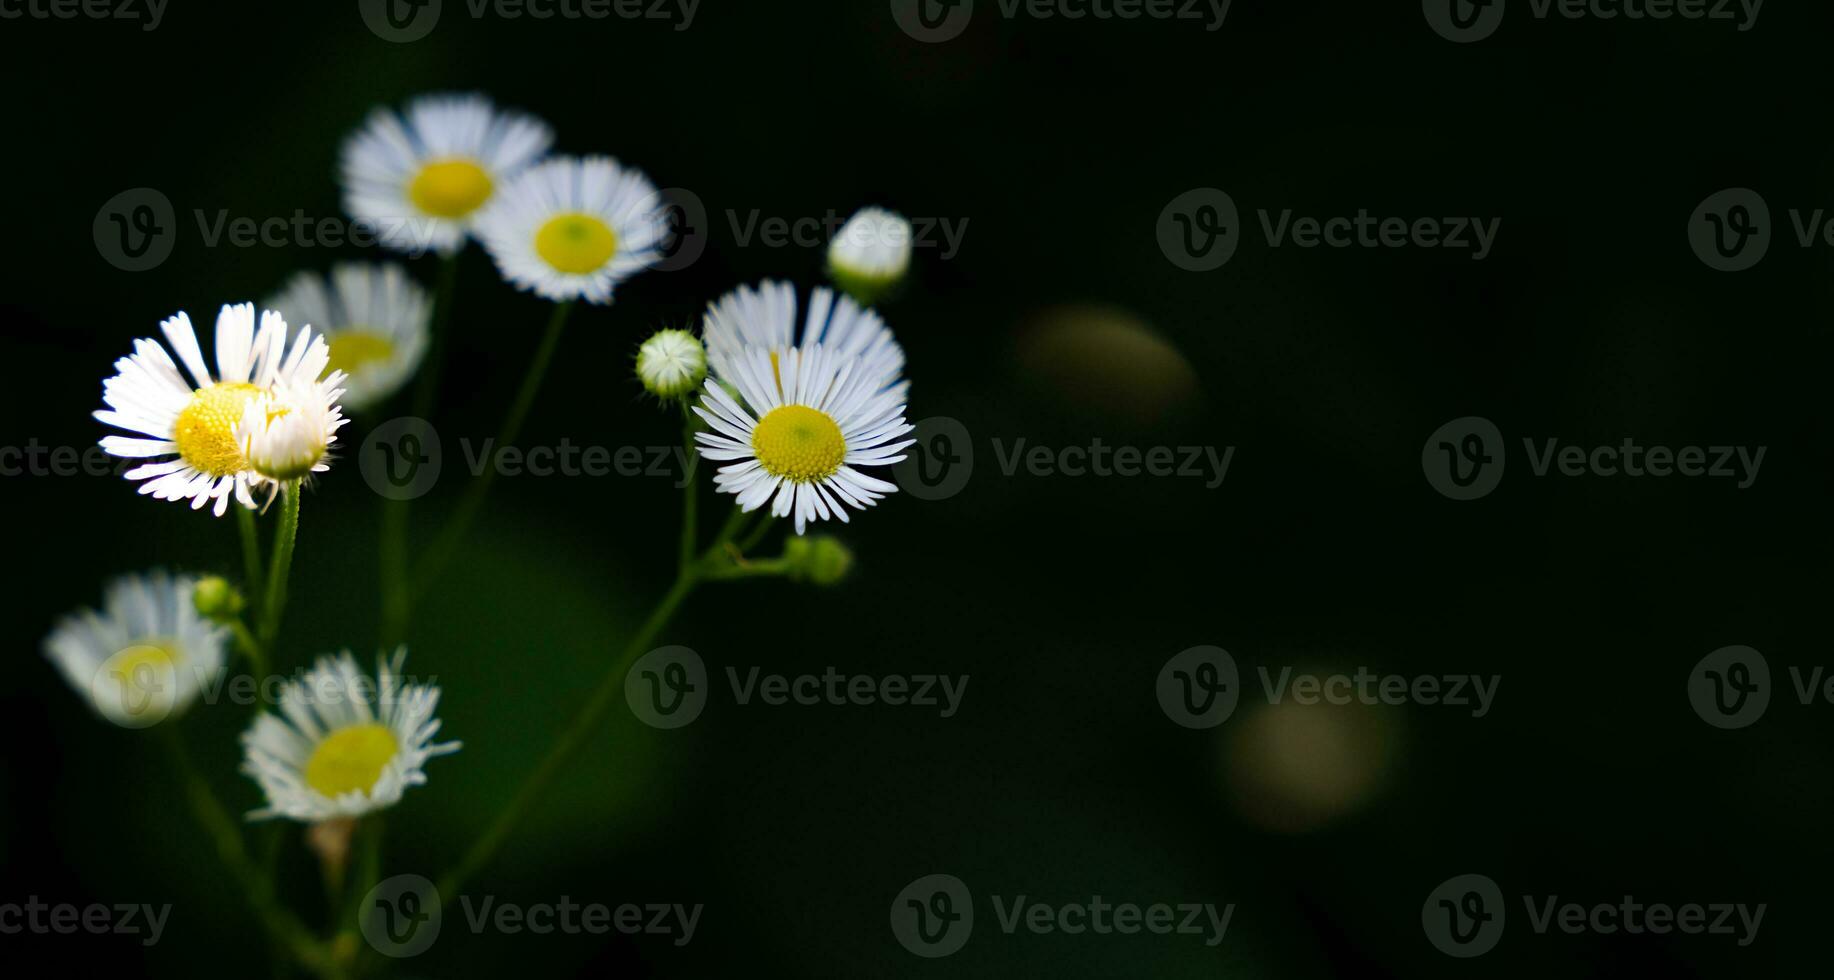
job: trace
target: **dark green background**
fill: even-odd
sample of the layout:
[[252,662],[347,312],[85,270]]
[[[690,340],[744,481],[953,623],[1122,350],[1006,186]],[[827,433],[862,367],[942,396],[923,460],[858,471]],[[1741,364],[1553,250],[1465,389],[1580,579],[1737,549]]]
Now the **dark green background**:
[[[89,446],[109,364],[178,308],[197,320],[359,249],[204,248],[191,213],[337,216],[336,150],[371,107],[438,90],[478,90],[551,121],[562,152],[607,152],[705,200],[713,216],[707,251],[688,271],[642,276],[575,320],[523,442],[662,445],[676,433],[626,374],[636,342],[742,282],[820,277],[819,249],[740,247],[725,212],[797,218],[873,204],[970,223],[958,257],[919,250],[910,291],[883,311],[909,353],[913,417],[952,416],[973,433],[978,465],[965,492],[941,503],[894,498],[839,531],[860,557],[853,580],[827,592],[772,582],[705,588],[666,635],[723,668],[972,675],[959,716],[880,708],[737,708],[722,696],[687,730],[657,733],[620,709],[469,893],[518,902],[705,902],[695,942],[465,934],[459,916],[404,976],[568,975],[595,967],[653,976],[1424,976],[1792,976],[1825,965],[1831,705],[1795,705],[1782,668],[1826,663],[1828,247],[1797,248],[1783,211],[1834,206],[1826,107],[1826,10],[1771,0],[1751,33],[1717,22],[1535,21],[1517,0],[1497,37],[1466,47],[1440,40],[1413,3],[1237,2],[1220,33],[1186,23],[1001,20],[988,0],[961,39],[921,46],[898,31],[883,2],[704,3],[690,31],[645,22],[471,22],[457,1],[426,41],[384,44],[345,0],[287,10],[173,0],[158,31],[105,22],[0,21],[6,89],[3,443]],[[98,600],[104,577],[153,566],[232,571],[234,525],[141,497],[115,478],[5,478],[12,668],[0,675],[0,901],[173,903],[165,940],[0,936],[0,956],[48,955],[60,970],[258,976],[260,938],[147,737],[94,721],[38,651],[57,614]],[[389,815],[388,873],[436,874],[496,810],[667,583],[679,495],[661,479],[502,479],[480,528],[415,625],[411,668],[443,684],[445,732],[468,743]],[[1309,712],[1327,731],[1352,720],[1352,770],[1373,772],[1374,794],[1311,831],[1280,833],[1248,815],[1286,806],[1252,789],[1272,777],[1227,748],[1252,722],[1248,708],[1207,734],[1174,727],[1153,699],[1154,676],[1172,653],[1207,642],[1255,665],[1503,674],[1497,709],[1478,721],[1443,707]],[[1256,231],[1221,271],[1184,273],[1154,243],[1165,202],[1199,185],[1226,189],[1240,206],[1314,214],[1501,215],[1500,243],[1486,261],[1415,251],[1268,249]],[[1489,873],[1510,896],[1770,904],[1758,939],[1534,936],[1517,898],[1499,950],[1473,963],[1445,959],[1422,938],[1419,904],[1440,880]],[[1420,445],[1443,421],[1488,416],[1511,441],[1768,446],[1758,482],[1533,478],[1519,453],[1498,492],[1473,504],[1444,500],[1421,477]],[[283,664],[374,637],[377,502],[348,456],[307,497]],[[532,348],[546,305],[508,290],[476,249],[466,253],[441,408],[448,477],[416,510],[421,541],[458,495],[456,438],[489,436]],[[1001,935],[986,897],[1239,904],[1227,941],[1214,951],[1187,937]],[[991,441],[1066,444],[1238,446],[1228,482],[1004,476]],[[1768,259],[1739,276],[1711,272],[1689,252],[1684,224],[1706,194],[1742,184],[1765,194],[1780,225]],[[1687,705],[1687,672],[1706,652],[1738,642],[1763,650],[1778,676],[1770,714],[1740,733],[1709,729]],[[975,938],[947,961],[909,956],[886,926],[890,899],[914,877],[959,874],[978,896]],[[108,197],[144,185],[167,194],[185,227],[171,259],[151,272],[122,273],[97,255],[89,225]],[[1181,353],[1194,382],[1172,394],[1129,345],[1044,356],[1066,318],[1130,317]],[[182,723],[233,808],[256,805],[256,787],[233,771],[247,710],[218,705]],[[295,906],[316,915],[314,870],[300,857],[285,868]]]

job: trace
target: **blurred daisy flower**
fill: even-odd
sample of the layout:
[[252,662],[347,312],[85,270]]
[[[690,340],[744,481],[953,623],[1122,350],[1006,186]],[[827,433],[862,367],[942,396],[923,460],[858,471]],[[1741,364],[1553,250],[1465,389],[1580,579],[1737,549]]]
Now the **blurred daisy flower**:
[[546,154],[554,139],[548,125],[530,116],[496,109],[484,95],[441,94],[416,98],[403,113],[377,108],[362,127],[346,140],[340,157],[345,208],[357,223],[375,232],[384,246],[414,255],[430,248],[447,255],[461,248],[471,222],[505,183]]
[[399,390],[419,367],[427,351],[432,308],[429,293],[412,280],[400,264],[343,263],[333,267],[328,277],[309,272],[298,273],[266,304],[292,323],[312,325],[326,340],[329,354],[328,367],[345,373],[343,405],[356,412],[378,406]]
[[432,743],[441,723],[433,716],[441,693],[436,686],[403,684],[400,674],[405,654],[402,650],[391,660],[378,660],[378,677],[373,683],[348,652],[336,657],[320,657],[311,670],[284,686],[278,698],[279,715],[263,712],[242,737],[245,753],[243,771],[257,780],[268,805],[249,814],[251,819],[281,817],[307,822],[358,816],[396,804],[407,787],[425,784],[424,763],[430,758],[459,751],[460,742]]
[[263,311],[257,333],[255,306],[246,303],[222,308],[217,319],[215,345],[217,374],[212,376],[187,314],[182,311],[161,323],[162,332],[193,380],[187,381],[165,346],[148,337],[135,340],[135,353],[116,361],[116,375],[104,381],[104,402],[110,407],[93,413],[100,422],[138,434],[105,436],[99,445],[112,455],[129,458],[169,457],[128,470],[126,479],[144,481],[139,492],[167,500],[190,500],[194,510],[213,500],[218,517],[226,511],[231,494],[244,506],[255,507],[250,488],[268,479],[252,467],[237,428],[250,404],[282,385],[290,390],[335,389],[337,378],[318,379],[325,365],[324,342],[303,329],[287,348],[287,325],[280,313]]
[[876,207],[867,207],[854,214],[830,242],[828,261],[830,275],[842,289],[862,302],[870,303],[896,286],[905,276],[911,260],[913,240],[911,224],[901,215]]
[[733,363],[747,346],[779,354],[793,347],[809,348],[817,344],[839,357],[859,356],[862,373],[880,378],[902,403],[909,387],[900,377],[906,356],[879,314],[823,286],[814,289],[798,336],[798,296],[791,284],[766,280],[757,287],[739,287],[708,306],[704,319],[703,333],[713,374],[729,382]]
[[104,718],[122,727],[144,728],[183,711],[224,669],[225,632],[198,613],[193,600],[197,580],[157,571],[115,579],[107,585],[102,610],[84,610],[64,618],[45,640],[44,650],[78,694],[86,698]]
[[847,522],[846,505],[862,510],[896,489],[893,484],[864,475],[855,467],[891,465],[905,458],[898,453],[914,441],[899,439],[914,429],[903,419],[904,400],[883,371],[871,370],[866,358],[817,345],[781,350],[746,345],[728,354],[722,379],[738,390],[740,404],[717,381],[708,380],[697,412],[714,431],[695,434],[702,457],[725,463],[714,478],[718,491],[736,494],[738,506],[748,513],[770,500],[774,517],[793,516],[796,533],[802,534],[808,521],[835,518]]
[[478,218],[476,234],[508,282],[555,302],[578,299],[598,304],[610,303],[615,285],[661,260],[669,232],[668,213],[656,188],[642,173],[622,167],[609,157],[555,157],[531,168],[508,185]]

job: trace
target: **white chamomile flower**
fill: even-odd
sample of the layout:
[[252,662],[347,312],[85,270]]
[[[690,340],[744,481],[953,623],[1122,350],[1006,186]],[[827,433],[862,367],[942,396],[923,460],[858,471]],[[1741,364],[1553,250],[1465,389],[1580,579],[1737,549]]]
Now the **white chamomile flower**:
[[403,684],[400,672],[406,651],[399,651],[391,661],[378,658],[378,678],[372,682],[349,653],[319,658],[311,670],[285,685],[278,698],[279,715],[263,712],[242,737],[245,753],[243,771],[258,781],[268,805],[249,814],[251,819],[283,817],[307,823],[360,815],[396,804],[407,787],[425,784],[424,763],[430,758],[458,751],[460,742],[431,743],[441,724],[434,716],[440,693],[435,685]]
[[554,157],[528,170],[505,187],[477,220],[476,234],[508,282],[555,302],[578,299],[598,304],[610,303],[615,285],[661,260],[669,232],[668,213],[658,192],[647,177],[606,157]]
[[687,330],[665,329],[654,334],[639,347],[635,370],[648,393],[663,399],[679,398],[697,388],[705,377],[707,369],[706,351],[700,340]]
[[329,349],[329,368],[346,374],[344,405],[357,412],[377,406],[398,391],[420,366],[427,350],[432,306],[428,292],[412,280],[400,264],[342,263],[333,267],[328,278],[311,272],[299,272],[265,305],[281,313],[290,323],[309,324],[325,338]]
[[[251,468],[263,477],[284,484],[329,469],[327,458],[337,430],[345,424],[337,400],[342,391],[336,387],[344,376],[336,371],[323,380],[309,385],[283,384],[249,401],[234,433]],[[318,343],[312,348],[322,354],[325,345]]]
[[896,489],[893,484],[864,475],[855,467],[892,465],[905,457],[897,454],[915,440],[896,441],[914,429],[904,420],[902,394],[887,387],[887,376],[868,370],[868,361],[817,345],[780,351],[747,346],[730,355],[723,380],[738,389],[743,406],[715,380],[708,380],[697,412],[715,431],[695,434],[701,456],[713,461],[733,461],[720,469],[714,480],[719,491],[736,494],[738,507],[749,513],[771,499],[773,516],[793,516],[798,535],[812,519],[849,521],[844,504],[862,510]]
[[102,448],[115,456],[131,458],[173,457],[135,467],[124,475],[129,480],[144,480],[138,491],[164,500],[190,500],[195,510],[214,500],[214,514],[223,515],[232,496],[245,507],[255,507],[250,488],[267,480],[250,466],[236,428],[249,404],[277,386],[314,387],[324,366],[323,341],[317,341],[318,356],[309,356],[314,339],[304,330],[287,349],[288,326],[280,313],[263,311],[258,333],[253,303],[223,307],[217,318],[215,348],[218,373],[212,377],[187,314],[182,311],[160,323],[163,334],[192,378],[188,382],[164,345],[148,337],[135,340],[135,353],[116,361],[116,375],[104,381],[104,401],[110,408],[93,413],[103,423],[139,434],[135,436],[110,435],[99,441]]
[[858,356],[864,373],[880,377],[901,403],[908,392],[908,383],[900,378],[906,356],[879,314],[825,287],[814,288],[799,337],[797,331],[798,298],[795,288],[787,283],[767,280],[756,287],[739,287],[708,306],[704,319],[703,334],[713,375],[730,381],[731,364],[746,347],[757,347],[779,354],[793,347],[810,348],[818,344],[839,357]]
[[829,269],[836,282],[853,295],[877,295],[897,284],[907,272],[912,254],[912,227],[902,215],[875,207],[867,207],[854,214],[831,241],[828,256]]
[[107,585],[102,610],[87,610],[65,617],[45,640],[44,650],[70,683],[106,719],[125,728],[144,728],[183,711],[224,669],[225,632],[198,613],[193,598],[197,580],[156,571],[117,579]]
[[346,210],[359,224],[374,231],[383,246],[416,255],[430,248],[447,255],[461,248],[472,221],[505,183],[546,154],[554,138],[548,125],[528,115],[499,110],[484,96],[444,94],[421,97],[410,103],[403,114],[384,108],[375,110],[362,128],[348,138],[342,149],[341,168]]

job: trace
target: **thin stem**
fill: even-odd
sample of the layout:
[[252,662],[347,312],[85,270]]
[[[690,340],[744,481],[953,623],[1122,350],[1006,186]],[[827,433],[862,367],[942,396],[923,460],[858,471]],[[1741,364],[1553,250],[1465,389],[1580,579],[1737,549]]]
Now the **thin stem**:
[[748,552],[753,548],[758,545],[774,525],[776,517],[765,511],[762,518],[745,537],[737,542],[735,546],[741,554]]
[[697,513],[698,489],[693,472],[698,456],[694,435],[697,418],[687,407],[684,400],[681,405],[684,418],[684,444],[686,452],[684,462],[688,470],[683,476],[684,488],[682,525],[678,561],[678,574],[684,574],[694,557],[697,541]]
[[436,397],[447,339],[446,322],[449,321],[461,250],[443,257],[429,322],[429,347],[418,375],[412,403],[412,415],[424,419],[432,410]]
[[605,710],[621,690],[624,676],[631,662],[651,645],[692,591],[706,578],[718,577],[725,548],[746,515],[735,505],[719,535],[698,560],[683,567],[670,588],[616,660],[611,663],[591,695],[541,761],[483,834],[471,845],[459,862],[436,883],[443,902],[450,903],[468,878],[488,862],[524,814],[595,727]]
[[443,876],[436,886],[444,902],[453,901],[468,878],[486,864],[514,828],[520,818],[591,733],[607,707],[617,698],[629,663],[650,647],[658,633],[669,623],[678,608],[698,584],[699,578],[690,571],[677,579],[602,678],[596,689],[503,810],[466,852],[461,861]]
[[481,475],[469,485],[452,518],[426,552],[416,571],[409,601],[424,594],[450,559],[474,522],[490,490],[499,469],[498,456],[505,448],[514,445],[524,421],[541,387],[573,305],[572,300],[555,305],[543,336],[518,392],[498,430],[490,460]]
[[723,581],[750,578],[785,576],[790,570],[790,566],[785,558],[772,558],[710,569],[704,573],[704,578],[709,581]]
[[250,905],[272,939],[291,953],[300,963],[327,980],[343,977],[343,971],[300,921],[279,902],[270,877],[257,867],[245,848],[240,830],[191,763],[174,725],[162,725],[165,744],[186,791],[187,799],[197,820],[213,839],[220,857],[247,894]]
[[[378,646],[385,650],[392,649],[404,640],[411,612],[408,557],[409,500],[384,497],[382,501],[378,553],[382,596],[381,624]],[[433,408],[448,338],[446,324],[449,320],[461,252],[456,251],[443,259],[429,323],[429,348],[418,373],[411,406],[411,416],[425,420]]]
[[243,588],[246,595],[255,596],[261,594],[262,584],[261,559],[254,511],[250,508],[235,506],[244,568],[244,579]]
[[229,625],[237,647],[249,660],[252,672],[258,684],[268,676],[268,660],[259,642],[239,616],[229,621]]
[[275,540],[267,582],[267,594],[260,626],[260,647],[266,653],[271,654],[278,635],[285,604],[288,578],[297,536],[300,514],[301,481],[294,480],[282,489],[282,508],[275,534]]

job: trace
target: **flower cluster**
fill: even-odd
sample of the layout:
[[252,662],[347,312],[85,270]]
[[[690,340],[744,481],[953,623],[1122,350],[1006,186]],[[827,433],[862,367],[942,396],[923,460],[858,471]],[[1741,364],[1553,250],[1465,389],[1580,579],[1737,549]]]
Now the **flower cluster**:
[[[550,156],[553,132],[534,117],[498,109],[483,97],[441,95],[416,100],[403,111],[377,110],[342,149],[344,205],[387,247],[410,256],[434,251],[446,265],[439,289],[427,291],[397,262],[348,262],[294,276],[264,302],[222,306],[206,349],[185,311],[160,322],[161,338],[140,337],[103,385],[104,450],[139,462],[125,474],[145,494],[223,515],[236,505],[244,578],[147,572],[109,582],[100,608],[68,616],[46,638],[44,651],[64,678],[105,720],[134,729],[173,719],[220,691],[232,654],[245,657],[260,681],[272,680],[303,491],[311,475],[328,471],[345,411],[377,412],[417,378],[416,403],[427,402],[462,249],[477,240],[508,285],[553,303],[549,326],[499,437],[507,445],[537,393],[574,301],[606,306],[621,283],[660,262],[670,241],[667,211],[649,178],[607,156]],[[685,442],[719,466],[712,482],[735,506],[718,538],[702,551],[694,517],[698,487],[688,486],[676,587],[645,628],[659,630],[683,595],[700,581],[770,573],[818,587],[839,582],[852,566],[852,551],[831,537],[803,537],[811,524],[869,508],[897,489],[878,475],[910,446],[904,351],[869,301],[898,285],[910,260],[908,223],[888,211],[863,209],[831,245],[828,270],[841,292],[772,281],[734,290],[708,305],[698,329],[657,330],[638,346],[633,373],[644,389],[681,416]],[[242,736],[243,768],[266,800],[248,816],[306,822],[330,883],[340,882],[354,822],[426,782],[426,762],[459,749],[459,742],[437,742],[440,688],[404,677],[405,647],[387,637],[404,624],[410,573],[433,577],[490,485],[483,478],[468,486],[469,502],[411,570],[385,560],[408,550],[403,521],[383,521],[383,651],[372,679],[349,652],[319,658],[272,691]],[[765,540],[774,518],[792,519],[781,557],[748,561],[742,554]],[[266,563],[256,528],[276,500],[282,501]],[[593,697],[574,724],[583,729],[610,698]],[[537,767],[521,799],[556,769]],[[652,636],[633,639],[624,666]],[[503,835],[493,830],[480,845],[487,852]]]

